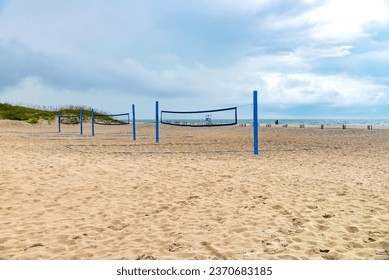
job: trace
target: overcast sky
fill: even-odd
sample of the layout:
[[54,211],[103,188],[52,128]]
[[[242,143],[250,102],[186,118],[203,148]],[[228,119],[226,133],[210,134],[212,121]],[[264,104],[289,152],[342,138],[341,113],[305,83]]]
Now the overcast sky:
[[[138,118],[153,118],[154,101],[159,100],[161,109],[172,110],[201,110],[243,105],[252,102],[252,90],[259,90],[260,118],[389,118],[389,0],[198,0],[194,1],[172,0],[11,0],[0,0],[0,101],[16,104],[49,106],[72,105],[85,105],[113,113],[130,112],[131,104],[135,103]],[[242,109],[240,117],[249,117],[248,112]]]

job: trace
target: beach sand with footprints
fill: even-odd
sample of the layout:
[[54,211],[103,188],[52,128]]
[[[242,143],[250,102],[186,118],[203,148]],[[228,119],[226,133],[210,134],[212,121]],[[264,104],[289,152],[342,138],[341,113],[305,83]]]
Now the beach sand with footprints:
[[254,156],[252,150],[252,128],[241,126],[213,128],[188,128],[160,126],[160,143],[155,145],[153,124],[137,124],[137,141],[132,141],[131,126],[96,127],[96,137],[90,136],[90,124],[84,124],[84,136],[79,136],[79,126],[62,126],[62,134],[58,134],[56,123],[31,125],[12,121],[0,121],[0,259],[190,259],[271,259],[318,259],[360,259],[364,260],[389,259],[389,129],[379,129],[327,127],[266,127],[262,124],[259,131],[260,155]]

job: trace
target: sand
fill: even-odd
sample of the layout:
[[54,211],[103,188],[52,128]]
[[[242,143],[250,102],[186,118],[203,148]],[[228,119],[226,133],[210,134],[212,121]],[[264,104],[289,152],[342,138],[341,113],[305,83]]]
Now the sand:
[[154,144],[154,126],[150,124],[138,124],[137,141],[132,141],[131,126],[96,127],[96,136],[91,138],[90,123],[84,126],[84,136],[79,136],[79,126],[63,126],[61,135],[57,131],[56,123],[32,125],[11,121],[0,121],[0,259],[131,259],[187,259],[191,260],[224,259],[262,259],[279,260],[335,259],[364,260],[389,259],[389,129],[337,128],[264,126],[260,126],[260,155],[255,157],[252,152],[252,128],[239,126],[216,128],[181,128],[161,125],[161,136],[159,145]]

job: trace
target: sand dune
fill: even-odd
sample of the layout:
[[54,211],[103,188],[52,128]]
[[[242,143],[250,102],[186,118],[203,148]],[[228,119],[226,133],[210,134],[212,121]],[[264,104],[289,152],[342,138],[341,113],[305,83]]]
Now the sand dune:
[[90,123],[84,126],[84,136],[80,136],[78,126],[64,126],[60,135],[55,123],[34,125],[9,121],[0,121],[0,259],[295,259],[389,259],[389,129],[334,128],[260,127],[260,156],[252,155],[252,135],[250,127],[188,128],[161,126],[161,137],[159,145],[154,144],[154,127],[150,124],[138,124],[138,141],[132,141],[131,126],[96,127],[96,137],[90,137]]

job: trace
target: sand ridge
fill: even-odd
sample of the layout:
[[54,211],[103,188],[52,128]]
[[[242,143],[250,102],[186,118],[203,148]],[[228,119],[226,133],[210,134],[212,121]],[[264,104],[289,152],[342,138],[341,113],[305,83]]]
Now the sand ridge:
[[84,126],[84,136],[79,136],[79,126],[63,126],[62,134],[58,134],[55,123],[34,125],[0,120],[0,259],[295,259],[389,259],[389,130],[353,128],[344,130],[336,128],[260,127],[260,155],[256,158],[252,153],[252,132],[250,127],[188,128],[161,126],[161,137],[159,145],[154,144],[154,128],[152,124],[138,124],[138,141],[132,141],[131,127],[97,127],[94,139],[90,135],[90,123]]

